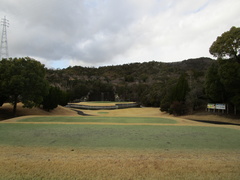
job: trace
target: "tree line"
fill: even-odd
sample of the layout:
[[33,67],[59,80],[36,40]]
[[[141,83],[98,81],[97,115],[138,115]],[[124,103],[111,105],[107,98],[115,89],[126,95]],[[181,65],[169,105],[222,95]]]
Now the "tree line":
[[67,103],[68,99],[66,94],[58,88],[50,86],[50,85],[46,78],[46,71],[43,65],[39,62],[29,57],[19,58],[2,59],[0,62],[0,107],[5,102],[9,102],[13,104],[13,114],[16,114],[17,107],[17,103],[22,102],[24,107],[30,108],[38,106],[42,106],[44,109],[49,110],[54,109],[59,104],[65,105]]
[[206,77],[205,85],[206,93],[208,97],[211,102],[221,102],[226,103],[230,106],[230,110],[233,109],[235,115],[240,109],[240,28],[232,27],[229,31],[225,32],[215,40],[209,50],[211,54],[218,58],[217,62],[211,65],[208,70]]
[[5,102],[11,102],[13,105],[13,110],[16,114],[16,104],[21,101],[25,107],[30,107],[39,106],[49,111],[55,108],[58,104],[65,105],[70,101],[100,100],[111,101],[133,101],[145,106],[159,107],[163,111],[177,115],[181,115],[195,111],[205,109],[208,102],[229,104],[230,109],[236,113],[240,110],[240,57],[239,53],[240,41],[240,28],[232,27],[229,31],[225,32],[215,40],[208,51],[218,59],[216,61],[209,58],[203,58],[191,59],[180,62],[170,63],[165,63],[153,61],[141,63],[134,63],[115,66],[109,66],[96,68],[92,67],[85,67],[77,66],[54,70],[45,68],[41,63],[29,57],[4,59],[0,61],[0,106]]

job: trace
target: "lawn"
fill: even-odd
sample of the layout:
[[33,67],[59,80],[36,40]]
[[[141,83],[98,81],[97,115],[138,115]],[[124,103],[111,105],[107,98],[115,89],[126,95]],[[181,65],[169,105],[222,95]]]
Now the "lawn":
[[58,147],[90,148],[122,148],[145,149],[203,149],[225,149],[240,150],[240,131],[233,129],[214,127],[188,126],[172,126],[168,125],[162,126],[138,126],[120,125],[116,126],[110,125],[90,125],[68,124],[12,124],[2,123],[0,126],[0,144],[5,145],[21,146]]
[[78,116],[80,117],[35,117],[18,120],[20,122],[90,122],[109,123],[150,123],[169,124],[175,124],[176,122],[175,120],[164,118],[143,117],[96,117],[92,116],[88,117]]
[[[236,180],[240,179],[240,130],[223,126],[209,126],[185,125],[171,119],[159,118],[140,118],[134,117],[130,118],[116,117],[95,117],[91,116],[83,117],[60,117],[52,116],[50,117],[34,117],[22,119],[17,122],[4,123],[0,123],[0,180],[13,179],[97,179],[131,179],[135,180],[142,179],[196,179],[201,180],[210,179],[214,180],[223,179],[227,179]],[[134,123],[145,123],[149,125],[134,125]],[[118,125],[110,125],[115,122],[121,123]],[[86,122],[98,123],[103,124],[88,124]],[[81,122],[87,124],[78,124]]]

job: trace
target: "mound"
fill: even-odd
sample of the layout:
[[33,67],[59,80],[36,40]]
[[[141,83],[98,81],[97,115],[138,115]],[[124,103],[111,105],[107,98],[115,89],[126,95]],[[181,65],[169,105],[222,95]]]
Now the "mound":
[[[18,103],[16,116],[20,116],[35,115],[53,116],[55,115],[68,116],[73,116],[77,115],[77,112],[74,111],[69,109],[62,106],[59,106],[53,110],[49,112],[37,107],[31,109],[27,108],[23,108],[23,104],[22,103]],[[3,120],[14,117],[13,116],[12,112],[13,110],[13,108],[11,104],[7,103],[6,103],[1,107],[0,108],[0,120]]]

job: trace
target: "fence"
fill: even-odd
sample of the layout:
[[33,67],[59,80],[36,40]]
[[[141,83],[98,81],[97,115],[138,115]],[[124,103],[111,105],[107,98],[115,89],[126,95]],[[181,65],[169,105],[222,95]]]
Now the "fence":
[[94,110],[106,110],[121,109],[128,108],[139,107],[139,104],[135,103],[130,103],[126,104],[117,104],[113,106],[90,106],[86,105],[74,104],[68,104],[67,107],[79,109]]

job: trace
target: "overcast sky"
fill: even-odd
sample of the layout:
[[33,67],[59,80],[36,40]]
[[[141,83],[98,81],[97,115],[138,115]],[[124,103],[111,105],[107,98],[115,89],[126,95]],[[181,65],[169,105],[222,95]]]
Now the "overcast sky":
[[200,57],[212,57],[209,53],[209,48],[215,39],[233,26],[239,27],[240,21],[240,0],[0,0],[0,18],[6,16],[9,21],[10,25],[7,30],[9,54],[10,57],[23,57],[28,56],[40,61],[49,68],[64,68],[75,65],[99,67],[100,66],[152,61],[171,62]]

